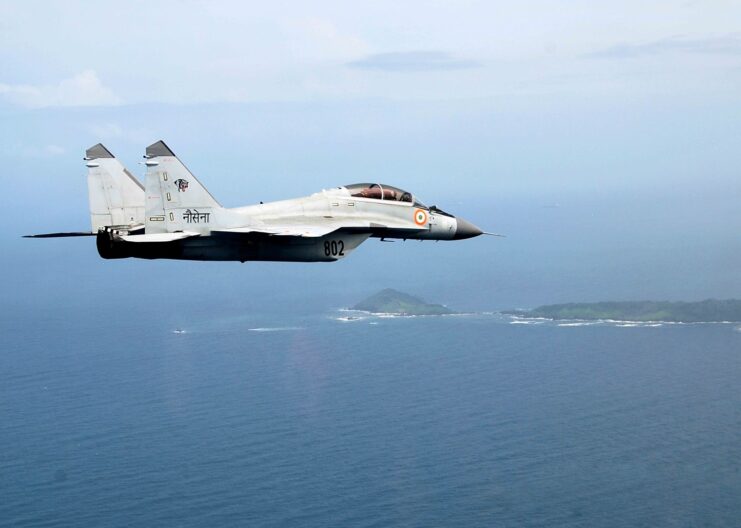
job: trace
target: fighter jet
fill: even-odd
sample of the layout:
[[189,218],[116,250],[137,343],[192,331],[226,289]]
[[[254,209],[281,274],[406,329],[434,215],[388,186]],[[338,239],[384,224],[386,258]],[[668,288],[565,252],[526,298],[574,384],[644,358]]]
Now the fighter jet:
[[376,183],[359,183],[324,190],[306,197],[234,208],[223,208],[162,140],[145,148],[146,181],[144,186],[100,143],[88,149],[85,156],[92,232],[54,233],[27,236],[33,238],[76,236],[95,236],[99,255],[105,259],[127,258],[238,261],[332,262],[346,257],[370,237],[383,239],[460,240],[484,234],[479,228],[434,206],[427,206],[410,193],[393,186]]

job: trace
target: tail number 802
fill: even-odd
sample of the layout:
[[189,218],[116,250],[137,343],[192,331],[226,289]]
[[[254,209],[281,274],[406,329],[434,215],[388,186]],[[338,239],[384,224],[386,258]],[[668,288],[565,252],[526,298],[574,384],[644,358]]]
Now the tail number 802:
[[333,256],[345,256],[344,251],[345,245],[342,240],[324,241],[324,252],[326,257]]

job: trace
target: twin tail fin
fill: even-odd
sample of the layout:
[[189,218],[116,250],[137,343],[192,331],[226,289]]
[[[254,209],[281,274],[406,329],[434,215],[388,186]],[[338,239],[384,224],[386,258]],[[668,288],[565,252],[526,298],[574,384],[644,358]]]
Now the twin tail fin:
[[144,188],[141,184],[108,149],[99,143],[86,150],[85,160],[88,171],[87,179],[88,185],[89,203],[92,231],[96,232],[103,228],[111,226],[124,226],[129,227],[140,226],[144,224]]
[[146,179],[144,187],[103,144],[99,143],[86,150],[85,160],[88,171],[87,176],[91,232],[70,232],[27,235],[32,238],[66,237],[95,235],[102,230],[111,230],[132,233],[145,232],[148,236],[160,233],[189,233],[191,237],[210,231],[223,208],[162,140],[146,148]]
[[146,206],[145,217],[146,233],[156,233],[192,231],[203,233],[208,232],[223,208],[208,191],[177,157],[163,141],[159,141],[146,148]]

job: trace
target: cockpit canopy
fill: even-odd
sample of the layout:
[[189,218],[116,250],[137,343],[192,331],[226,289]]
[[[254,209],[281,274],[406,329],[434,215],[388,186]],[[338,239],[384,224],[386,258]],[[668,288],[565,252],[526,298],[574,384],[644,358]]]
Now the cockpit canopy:
[[413,203],[418,206],[426,207],[423,203],[419,201],[410,193],[401,189],[392,186],[375,183],[358,183],[344,186],[352,197],[364,198],[380,200]]

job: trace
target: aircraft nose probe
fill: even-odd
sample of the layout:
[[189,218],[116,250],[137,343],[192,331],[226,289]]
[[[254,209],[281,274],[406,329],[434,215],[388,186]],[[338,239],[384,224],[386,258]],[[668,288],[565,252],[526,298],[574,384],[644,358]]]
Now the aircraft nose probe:
[[505,237],[505,235],[483,231],[473,224],[461,218],[456,217],[456,223],[457,225],[453,240],[459,240],[471,238],[481,235],[486,235],[498,237]]

